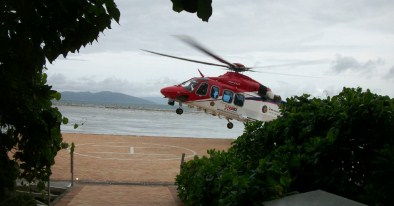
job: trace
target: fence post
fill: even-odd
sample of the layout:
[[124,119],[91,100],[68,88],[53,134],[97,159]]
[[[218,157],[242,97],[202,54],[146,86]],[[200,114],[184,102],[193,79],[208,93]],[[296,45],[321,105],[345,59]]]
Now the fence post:
[[70,150],[70,160],[71,160],[70,162],[71,166],[70,164],[71,180],[71,187],[73,187],[74,181],[74,163],[73,159],[74,155],[73,156],[74,152],[74,148],[75,148],[74,142],[72,142]]
[[182,153],[181,161],[180,166],[180,174],[182,170],[182,166],[184,162],[185,157],[185,153]]

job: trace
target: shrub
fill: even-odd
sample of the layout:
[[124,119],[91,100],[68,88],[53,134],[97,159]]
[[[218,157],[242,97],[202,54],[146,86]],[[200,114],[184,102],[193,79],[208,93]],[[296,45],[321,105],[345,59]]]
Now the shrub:
[[386,96],[382,96],[372,93],[368,90],[363,92],[361,88],[354,89],[344,88],[342,92],[336,96],[325,99],[311,98],[307,95],[289,98],[282,109],[282,116],[275,120],[264,124],[260,122],[246,123],[244,134],[234,141],[231,148],[226,152],[209,151],[209,157],[196,158],[183,165],[181,174],[176,178],[180,198],[188,205],[239,205],[243,204],[256,205],[264,201],[281,197],[292,191],[303,192],[320,189],[357,201],[372,205],[384,205],[394,202],[394,181],[391,176],[394,172],[394,100]]

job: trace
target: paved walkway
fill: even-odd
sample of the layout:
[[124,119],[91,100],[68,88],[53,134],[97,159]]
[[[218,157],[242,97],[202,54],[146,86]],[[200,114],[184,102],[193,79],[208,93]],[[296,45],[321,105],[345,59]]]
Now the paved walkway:
[[[55,206],[74,205],[183,205],[177,196],[176,188],[174,184],[175,178],[178,173],[182,155],[184,152],[186,161],[193,158],[196,155],[201,156],[206,154],[207,149],[211,149],[224,150],[228,149],[233,140],[227,139],[178,138],[162,137],[113,136],[108,135],[64,134],[63,137],[66,142],[74,142],[76,146],[74,158],[74,176],[75,184],[64,196],[55,202]],[[71,176],[70,169],[70,158],[69,151],[64,150],[59,152],[56,158],[56,164],[52,167],[53,173],[51,178],[53,181],[60,180],[69,180]]]
[[139,205],[161,205],[166,206],[183,205],[179,198],[176,195],[176,190],[175,186],[155,186],[121,185],[102,185],[80,184],[76,184],[68,193],[55,204],[56,206],[89,205]]

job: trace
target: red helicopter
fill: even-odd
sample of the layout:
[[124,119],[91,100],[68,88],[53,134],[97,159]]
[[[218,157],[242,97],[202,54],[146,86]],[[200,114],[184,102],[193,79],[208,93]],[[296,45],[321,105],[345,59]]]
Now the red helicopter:
[[273,93],[270,88],[265,86],[245,75],[240,73],[253,70],[239,63],[230,63],[202,46],[194,40],[188,37],[178,37],[183,41],[224,64],[216,64],[178,57],[151,51],[147,50],[142,50],[150,53],[162,56],[208,65],[224,67],[231,71],[217,77],[206,77],[198,70],[201,76],[192,78],[180,84],[163,88],[162,87],[161,92],[168,100],[168,104],[174,106],[177,101],[179,105],[175,112],[180,115],[184,113],[181,105],[185,104],[192,108],[195,108],[206,113],[211,114],[220,118],[223,117],[228,120],[227,128],[232,129],[234,124],[229,120],[237,120],[242,122],[249,121],[270,121],[275,119],[280,115],[279,104],[283,103],[280,96]]

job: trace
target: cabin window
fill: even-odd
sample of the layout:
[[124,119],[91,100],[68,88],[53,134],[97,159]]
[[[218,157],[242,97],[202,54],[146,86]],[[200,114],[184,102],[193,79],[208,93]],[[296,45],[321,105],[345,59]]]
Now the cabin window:
[[203,84],[202,82],[196,92],[196,94],[203,96],[207,94],[208,88],[209,85],[207,83],[203,82]]
[[212,86],[210,94],[210,97],[216,99],[219,97],[219,90],[220,92],[219,87],[215,86]]
[[234,101],[234,105],[242,107],[244,105],[244,101],[245,99],[244,95],[240,94],[235,94]]
[[224,90],[222,98],[223,101],[227,103],[231,103],[233,98],[233,92],[228,90]]

